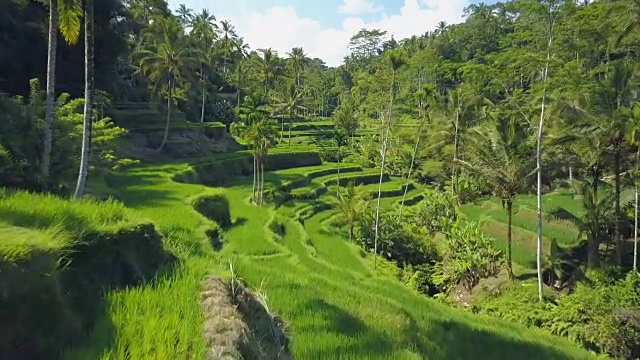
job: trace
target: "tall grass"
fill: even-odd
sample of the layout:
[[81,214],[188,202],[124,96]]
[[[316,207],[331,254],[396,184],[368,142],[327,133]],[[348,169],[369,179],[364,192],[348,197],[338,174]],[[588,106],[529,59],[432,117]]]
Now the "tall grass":
[[90,334],[86,345],[69,351],[62,357],[67,360],[108,359],[205,359],[206,349],[202,336],[203,316],[199,307],[197,294],[201,291],[202,281],[207,272],[212,270],[211,260],[195,257],[188,262],[169,271],[147,286],[130,288],[107,293],[107,311]]

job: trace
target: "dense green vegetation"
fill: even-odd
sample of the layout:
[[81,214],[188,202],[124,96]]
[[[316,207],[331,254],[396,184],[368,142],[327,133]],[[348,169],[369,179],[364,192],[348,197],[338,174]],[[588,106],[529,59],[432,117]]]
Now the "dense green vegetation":
[[364,359],[446,359],[503,358],[536,359],[640,358],[640,277],[637,271],[637,241],[640,102],[637,95],[640,6],[637,1],[517,1],[469,6],[463,24],[439,24],[435,31],[398,41],[381,30],[363,29],[352,37],[344,64],[334,69],[296,47],[284,55],[270,49],[252,50],[230,22],[181,6],[172,13],[165,0],[71,0],[43,1],[9,0],[0,6],[0,67],[0,352],[0,358],[127,359],[198,359],[219,357],[222,345],[234,347],[233,358]]

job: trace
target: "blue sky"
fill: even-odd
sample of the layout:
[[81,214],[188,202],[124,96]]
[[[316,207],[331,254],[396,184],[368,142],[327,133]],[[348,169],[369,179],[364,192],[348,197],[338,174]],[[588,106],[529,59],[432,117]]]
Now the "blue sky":
[[362,28],[377,28],[386,31],[398,39],[433,30],[439,21],[444,21],[450,24],[462,21],[463,8],[478,0],[169,0],[170,7],[176,8],[181,2],[196,11],[206,7],[220,20],[230,20],[236,27],[238,33],[254,49],[271,47],[283,55],[293,47],[302,46],[309,56],[321,58],[330,65],[335,66],[340,64],[344,56],[348,54],[347,45],[350,37]]

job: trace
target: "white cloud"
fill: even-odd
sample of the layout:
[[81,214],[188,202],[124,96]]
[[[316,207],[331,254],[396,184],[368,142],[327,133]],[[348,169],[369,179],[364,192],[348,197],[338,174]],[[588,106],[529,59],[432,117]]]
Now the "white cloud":
[[343,0],[343,4],[339,6],[339,12],[345,14],[349,14],[356,15],[361,14],[378,13],[384,11],[383,6],[379,4],[375,4],[369,0]]
[[[219,20],[228,19],[235,25],[238,33],[254,49],[271,47],[283,56],[294,47],[303,47],[308,56],[321,58],[330,66],[339,66],[347,54],[349,39],[362,28],[373,29],[380,29],[387,32],[389,36],[393,35],[398,40],[415,35],[420,35],[435,28],[440,20],[450,24],[461,22],[464,7],[469,4],[469,0],[405,0],[398,14],[390,14],[382,13],[378,19],[367,22],[362,17],[354,16],[346,17],[340,28],[327,28],[322,26],[319,21],[299,16],[295,8],[291,6],[274,6],[262,11],[247,12],[247,7],[241,10],[234,6],[227,6],[217,9],[211,8]],[[203,5],[208,1],[202,1]]]

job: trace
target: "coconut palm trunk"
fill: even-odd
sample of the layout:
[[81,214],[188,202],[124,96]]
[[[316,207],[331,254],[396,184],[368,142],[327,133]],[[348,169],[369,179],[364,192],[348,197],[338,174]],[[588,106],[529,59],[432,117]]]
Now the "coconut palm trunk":
[[44,138],[42,164],[42,177],[45,182],[49,179],[50,171],[50,159],[52,148],[52,138],[54,119],[55,87],[55,76],[57,49],[58,13],[56,4],[52,1],[49,7],[49,24],[47,64],[46,104],[45,113]]
[[293,115],[297,117],[297,109],[295,112],[290,114],[290,116],[288,124],[288,144],[289,148],[291,145],[291,141],[292,129],[291,124],[293,119]]
[[168,87],[167,110],[167,116],[165,125],[165,129],[162,141],[160,145],[156,150],[157,153],[161,152],[165,145],[168,138],[170,123],[171,118],[172,102],[173,91],[174,81],[171,77],[168,82]]
[[80,167],[79,174],[75,191],[74,198],[78,199],[82,198],[85,189],[88,172],[90,155],[91,136],[92,126],[92,107],[94,84],[94,36],[93,32],[94,14],[94,0],[85,0],[84,17],[85,15],[85,99],[82,144]]
[[338,156],[337,179],[337,186],[336,195],[339,196],[340,194],[340,178],[341,158],[341,147],[339,143],[338,146],[338,151],[337,158]]
[[285,113],[281,114],[281,128],[280,137],[280,141],[282,141],[284,134],[284,118],[285,118],[284,114]]
[[638,187],[636,183],[634,187],[635,189],[635,200],[634,233],[634,245],[633,266],[633,270],[637,272],[637,267],[638,245],[638,192]]
[[377,256],[379,233],[379,224],[381,200],[381,194],[387,147],[387,139],[389,135],[391,125],[393,105],[394,95],[394,90],[396,75],[395,68],[392,75],[392,79],[390,93],[389,114],[386,129],[383,129],[381,149],[381,156],[382,156],[380,169],[380,173],[376,211],[375,232],[374,245],[374,269],[377,269]]
[[507,266],[509,278],[512,279],[514,278],[512,262],[512,223],[513,203],[513,199],[506,200],[507,222],[508,229],[507,230],[507,239],[508,243],[507,256]]
[[200,122],[203,123],[204,121],[205,108],[206,94],[206,86],[204,78],[204,76],[203,75],[202,82],[202,96],[201,111],[201,115]]
[[452,195],[454,198],[457,194],[458,188],[458,169],[456,163],[457,163],[459,146],[459,111],[460,110],[456,109],[456,115],[454,127],[454,143],[453,156],[452,181]]
[[421,129],[419,129],[419,134],[415,144],[408,173],[404,191],[403,196],[401,201],[401,205],[399,211],[398,222],[399,224],[402,218],[403,209],[411,178],[412,171],[414,166],[415,159],[421,138]]
[[542,239],[542,195],[541,190],[542,184],[541,155],[542,147],[541,149],[544,116],[546,103],[546,90],[543,94],[541,113],[537,137],[536,155],[537,175],[537,250],[536,254],[537,266],[538,288],[538,294],[539,300],[543,301],[543,290],[542,267],[542,248],[543,244]]
[[252,196],[252,201],[254,204],[257,203],[256,194],[257,173],[258,169],[257,168],[257,158],[255,153],[254,151],[253,160],[253,177]]
[[613,163],[614,171],[615,193],[615,240],[615,261],[619,267],[622,263],[622,246],[623,244],[621,230],[621,218],[620,199],[621,195],[620,172],[620,141],[621,140],[617,139],[615,144],[614,155],[614,165]]
[[260,163],[260,167],[261,177],[260,182],[261,180],[260,191],[260,205],[262,205],[264,201],[264,159],[262,159]]

